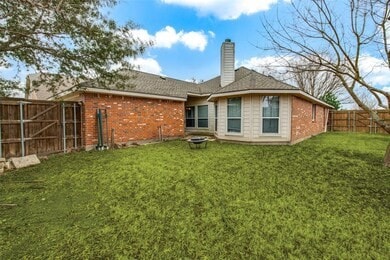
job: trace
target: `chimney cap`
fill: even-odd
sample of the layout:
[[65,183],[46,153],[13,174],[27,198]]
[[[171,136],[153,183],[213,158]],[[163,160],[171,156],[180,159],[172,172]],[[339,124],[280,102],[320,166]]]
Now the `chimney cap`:
[[228,38],[224,40],[226,41],[224,42],[229,42],[230,44],[231,40],[232,39]]

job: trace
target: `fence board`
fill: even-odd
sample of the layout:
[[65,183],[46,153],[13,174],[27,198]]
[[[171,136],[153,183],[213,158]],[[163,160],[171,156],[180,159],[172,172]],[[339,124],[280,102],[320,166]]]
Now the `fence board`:
[[[362,110],[343,110],[339,111],[330,111],[328,122],[328,131],[356,132],[371,133],[385,133],[387,132],[377,125],[372,119],[368,113]],[[379,117],[386,122],[390,124],[390,112],[383,110],[376,110]]]
[[[53,153],[64,152],[73,149],[82,147],[82,122],[81,118],[82,112],[82,105],[76,102],[64,102],[42,101],[8,98],[0,98],[0,157],[17,157],[32,154],[45,155]],[[66,139],[64,143],[64,131]]]

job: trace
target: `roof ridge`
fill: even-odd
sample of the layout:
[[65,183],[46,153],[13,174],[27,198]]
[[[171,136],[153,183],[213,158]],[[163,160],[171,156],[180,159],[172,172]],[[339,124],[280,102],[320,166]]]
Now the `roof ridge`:
[[294,88],[299,89],[299,88],[283,81],[275,78],[274,76],[270,75],[266,75],[263,73],[261,73],[257,71],[252,69],[251,71],[251,75],[253,72],[260,76],[266,77],[274,81],[288,86]]
[[174,78],[163,75],[160,75],[152,73],[139,70],[133,69],[129,69],[131,70],[123,70],[123,72],[129,71],[132,72],[140,73],[157,77],[160,77],[162,79],[167,79],[175,81],[177,81],[193,85],[199,85],[196,83],[184,80]]

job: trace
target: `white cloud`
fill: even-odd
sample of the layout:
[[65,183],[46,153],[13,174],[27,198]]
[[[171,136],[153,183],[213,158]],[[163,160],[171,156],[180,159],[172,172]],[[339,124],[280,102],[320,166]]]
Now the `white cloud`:
[[180,43],[192,50],[204,51],[207,45],[208,41],[208,36],[202,31],[195,31],[185,32],[182,30],[178,32],[171,26],[166,26],[166,27],[157,32],[153,35],[149,34],[147,30],[143,29],[132,30],[131,33],[132,36],[142,42],[154,42],[152,47],[157,48],[170,48],[174,45]]
[[193,50],[195,50],[204,51],[204,50],[207,45],[207,36],[202,32],[191,32],[183,34],[182,35],[180,38],[180,42],[181,42],[190,49]]
[[[386,63],[381,59],[376,58],[368,55],[365,55],[360,57],[360,68],[361,74],[365,79],[369,83],[377,87],[387,86],[390,85],[390,71]],[[271,56],[266,56],[264,57],[253,57],[249,59],[245,60],[238,63],[239,66],[244,66],[248,68],[253,69],[259,72],[267,74],[271,71],[274,73],[282,74],[286,72],[286,66],[288,61],[292,61],[294,58],[291,56],[286,56],[282,58]]]
[[130,60],[131,64],[135,66],[135,68],[141,71],[150,73],[158,75],[162,75],[162,69],[157,60],[156,60],[152,58],[138,58]]
[[287,62],[293,58],[291,57],[286,57],[282,58],[274,56],[265,56],[263,57],[252,57],[249,59],[241,61],[238,62],[238,66],[243,66],[254,70],[267,75],[271,73],[281,74],[285,74],[287,70],[286,65],[287,67]]
[[389,92],[390,94],[390,87],[383,87],[383,91]]
[[211,38],[215,38],[216,34],[212,31],[208,31],[208,32],[211,37]]
[[381,86],[390,85],[390,71],[386,63],[381,59],[376,58],[368,55],[365,55],[361,57],[359,66],[360,66],[362,76],[365,77],[366,81],[373,85],[377,86]]
[[[251,15],[263,11],[270,9],[271,5],[276,4],[279,0],[160,0],[164,3],[169,4],[173,4],[187,7],[196,9],[199,15],[204,16],[210,14],[220,19],[225,20],[233,20],[238,18],[242,15]],[[284,0],[284,2],[292,2],[289,0]]]
[[153,36],[149,35],[149,33],[144,29],[135,29],[130,32],[130,35],[139,41],[145,43],[153,41]]
[[165,28],[157,32],[154,37],[155,45],[155,47],[166,48],[171,48],[175,43],[179,42],[184,33],[182,31],[178,33],[176,31],[173,27],[167,26]]

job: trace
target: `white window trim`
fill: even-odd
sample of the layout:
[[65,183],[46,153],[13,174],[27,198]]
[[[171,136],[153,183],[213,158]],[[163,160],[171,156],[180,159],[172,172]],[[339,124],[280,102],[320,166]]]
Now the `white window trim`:
[[317,108],[316,104],[312,104],[312,122],[316,122],[317,118]]
[[214,133],[217,133],[218,131],[218,123],[219,119],[218,118],[219,114],[218,107],[219,107],[218,103],[215,103],[214,106]]
[[[226,99],[226,119],[225,130],[226,136],[243,136],[243,117],[244,119],[243,112],[243,100],[244,100],[242,96],[237,96],[235,97],[230,97]],[[228,99],[232,99],[234,98],[240,98],[241,100],[240,117],[228,117],[228,108],[229,102],[228,104]],[[240,119],[240,132],[229,132],[228,129],[228,120],[230,119]]]
[[[192,118],[187,118],[185,114],[185,119],[193,119],[194,121],[194,127],[189,127],[185,126],[186,129],[191,130],[201,129],[202,130],[209,130],[210,128],[210,122],[209,109],[209,105],[207,104],[203,105],[189,105],[185,106],[185,109],[189,107],[194,107],[194,117]],[[207,118],[199,118],[199,106],[207,106]],[[198,124],[198,119],[207,119],[208,121],[208,126],[206,127],[199,127]],[[186,125],[186,122],[185,123]]]
[[[277,96],[279,97],[279,116],[277,117],[264,117],[263,114],[263,98],[267,96],[261,96],[260,99],[260,132],[261,136],[281,136],[281,130],[280,132],[281,122],[280,118],[281,110],[281,96]],[[263,133],[263,119],[278,119],[278,132],[276,133]]]

